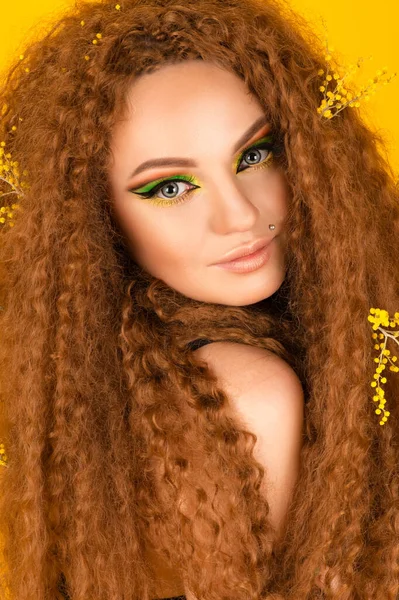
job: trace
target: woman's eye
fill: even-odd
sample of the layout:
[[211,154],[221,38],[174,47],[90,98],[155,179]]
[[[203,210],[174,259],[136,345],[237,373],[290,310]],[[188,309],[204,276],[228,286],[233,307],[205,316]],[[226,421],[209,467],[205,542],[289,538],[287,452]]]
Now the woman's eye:
[[[245,151],[239,164],[243,163],[244,159],[247,164],[247,168],[252,166],[256,167],[256,166],[261,164],[268,163],[271,161],[273,155],[272,153],[273,143],[265,142],[258,145],[259,146],[254,146]],[[263,160],[262,158],[262,153],[265,153]],[[247,169],[241,169],[239,172]]]
[[[161,200],[174,200],[180,198],[184,196],[191,190],[198,188],[199,186],[193,184],[186,180],[178,180],[173,179],[161,182],[150,190],[144,193],[140,193],[139,195],[147,199],[155,197]],[[185,188],[184,186],[189,186]]]
[[[193,189],[198,186],[194,186],[188,182],[184,181],[174,181],[172,180],[161,186],[160,190],[166,190],[162,192],[164,195],[164,199],[171,199],[175,198],[179,196],[179,192],[186,192],[191,189]],[[185,188],[184,186],[190,186]]]

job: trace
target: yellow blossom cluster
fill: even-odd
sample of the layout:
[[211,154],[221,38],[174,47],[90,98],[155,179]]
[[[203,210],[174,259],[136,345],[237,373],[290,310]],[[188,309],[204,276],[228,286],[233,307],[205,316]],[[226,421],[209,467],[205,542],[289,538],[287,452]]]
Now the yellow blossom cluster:
[[[386,377],[381,377],[381,373],[385,370],[388,362],[392,363],[389,368],[392,372],[399,372],[399,367],[394,364],[397,360],[397,356],[391,354],[390,350],[386,348],[388,338],[393,339],[398,345],[399,330],[393,331],[387,331],[385,327],[393,328],[399,325],[399,312],[395,312],[394,317],[391,318],[386,310],[382,310],[378,308],[370,308],[370,314],[367,319],[373,324],[372,329],[373,329],[372,338],[380,342],[375,344],[373,348],[379,352],[379,356],[373,359],[377,365],[376,370],[371,383],[371,387],[376,388],[376,395],[372,396],[375,402],[379,402],[379,406],[374,412],[379,415],[383,410],[384,414],[379,424],[383,426],[391,412],[385,410],[385,393],[381,386],[387,382]],[[379,329],[379,333],[375,332]]]
[[[23,195],[23,189],[29,187],[27,183],[23,181],[20,182],[20,178],[19,165],[18,161],[12,161],[11,153],[6,153],[5,149],[6,143],[3,141],[0,142],[0,182],[4,182],[12,188],[12,191],[0,193],[0,199],[6,196],[14,194],[18,197]],[[14,227],[14,210],[20,210],[20,205],[16,203],[0,207],[0,224],[5,224],[10,227]],[[26,176],[28,175],[28,171],[24,170],[22,175]],[[13,126],[11,130],[15,131],[17,127]]]
[[0,443],[0,466],[8,466],[7,463],[7,456],[5,450],[4,444],[2,443]]
[[[97,39],[92,40],[92,44],[95,45],[99,44],[97,43],[99,42],[97,41],[102,39],[102,35],[100,32],[96,34],[96,37]],[[90,56],[86,54],[84,57],[84,58],[86,61],[90,60]],[[118,4],[114,6],[116,10],[120,10],[121,6]],[[80,25],[83,27],[85,25],[85,21],[83,19],[80,23]]]
[[[318,75],[325,76],[319,89],[323,94],[323,99],[317,111],[322,118],[331,119],[347,107],[360,107],[360,100],[369,101],[371,96],[375,94],[377,86],[381,84],[386,85],[398,74],[396,72],[389,76],[387,74],[387,67],[378,70],[373,78],[368,80],[368,85],[360,87],[360,91],[353,93],[347,89],[347,81],[353,78],[355,71],[360,68],[363,58],[359,58],[356,65],[350,64],[347,73],[341,77],[337,69],[333,69],[331,75],[330,70],[330,65],[332,58],[331,52],[335,49],[328,47],[328,39],[326,42],[326,53],[324,57],[327,64],[326,71],[323,69],[318,70]],[[330,85],[331,89],[328,89]]]

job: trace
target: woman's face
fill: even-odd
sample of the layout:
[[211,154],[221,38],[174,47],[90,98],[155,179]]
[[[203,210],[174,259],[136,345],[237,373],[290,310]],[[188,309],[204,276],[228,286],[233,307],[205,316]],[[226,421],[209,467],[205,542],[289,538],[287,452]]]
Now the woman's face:
[[[112,143],[113,164],[110,171],[114,213],[135,262],[151,274],[184,295],[196,300],[234,306],[250,305],[270,296],[281,286],[285,276],[285,243],[284,222],[288,207],[288,190],[283,173],[271,160],[270,139],[270,128],[267,122],[259,123],[242,139],[254,123],[264,116],[262,108],[239,77],[212,64],[199,60],[191,60],[181,63],[163,66],[159,71],[138,77],[129,93],[129,117],[114,129]],[[226,253],[260,238],[272,239],[268,260],[257,269],[247,272],[235,272],[214,264],[221,261]],[[158,185],[160,179],[173,180],[177,175],[181,179],[170,182],[163,181],[152,199],[141,196]],[[157,159],[168,159],[169,165],[143,165]],[[269,229],[269,224],[275,224],[274,230]]]

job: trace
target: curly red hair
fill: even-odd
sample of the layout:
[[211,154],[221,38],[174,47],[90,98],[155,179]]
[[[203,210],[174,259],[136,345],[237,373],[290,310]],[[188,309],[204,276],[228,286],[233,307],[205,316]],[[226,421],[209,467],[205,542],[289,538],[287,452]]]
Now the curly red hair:
[[[170,563],[178,566],[190,589],[201,599],[271,600],[320,598],[315,570],[328,567],[326,582],[339,575],[339,599],[395,600],[399,594],[398,378],[392,373],[385,387],[391,417],[381,428],[370,384],[374,369],[369,307],[378,306],[393,314],[399,307],[397,244],[399,237],[399,196],[387,159],[383,157],[384,138],[364,125],[357,110],[349,107],[329,121],[318,116],[320,69],[325,68],[323,45],[302,18],[274,0],[123,0],[119,11],[112,2],[77,2],[42,39],[31,44],[25,58],[29,73],[16,60],[0,93],[0,105],[6,104],[0,133],[13,157],[29,174],[29,182],[15,226],[1,236],[1,425],[10,465],[2,471],[0,514],[8,572],[1,581],[16,600],[60,598],[59,584],[62,573],[73,600],[152,599],[155,577],[145,557],[146,546],[155,545]],[[214,62],[240,76],[262,105],[284,148],[280,161],[290,187],[286,281],[274,296],[247,308],[205,304],[186,298],[136,267],[113,218],[108,175],[111,131],[126,109],[126,95],[134,79],[165,64],[192,58]],[[282,539],[276,542],[268,519],[269,505],[259,490],[265,471],[252,455],[255,436],[232,417],[227,396],[205,365],[190,353],[186,344],[195,337],[230,340],[269,348],[291,364],[306,389],[305,436],[301,470]],[[181,509],[181,498],[192,500],[192,515]]]

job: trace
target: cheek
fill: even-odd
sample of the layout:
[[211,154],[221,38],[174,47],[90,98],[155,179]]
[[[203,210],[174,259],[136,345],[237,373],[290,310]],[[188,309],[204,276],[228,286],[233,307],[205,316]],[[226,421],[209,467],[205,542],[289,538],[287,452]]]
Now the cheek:
[[126,242],[128,250],[134,261],[144,268],[152,271],[157,268],[176,264],[184,254],[182,248],[188,245],[181,242],[182,229],[174,218],[166,213],[166,209],[156,208],[131,198],[124,198],[114,207],[114,217]]
[[280,173],[279,190],[279,195],[282,214],[284,216],[286,216],[288,212],[290,203],[290,189],[286,180],[282,173]]
[[151,215],[151,220],[150,218],[138,220],[135,224],[134,231],[132,227],[129,234],[131,242],[130,246],[138,262],[148,267],[166,267],[183,266],[192,262],[192,256],[194,252],[194,244],[188,235],[187,227],[183,229],[183,225],[176,220]]

